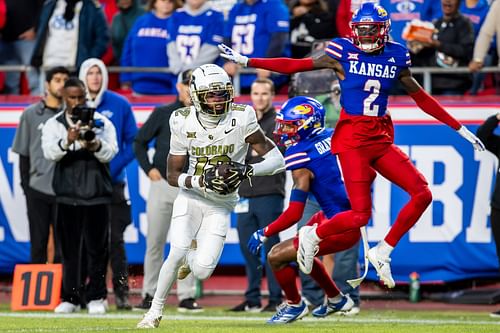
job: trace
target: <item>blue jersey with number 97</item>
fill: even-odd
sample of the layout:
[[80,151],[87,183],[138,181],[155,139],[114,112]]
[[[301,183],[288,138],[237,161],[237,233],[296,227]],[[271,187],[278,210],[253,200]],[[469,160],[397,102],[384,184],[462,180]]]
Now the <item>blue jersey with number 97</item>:
[[401,44],[394,42],[387,42],[381,52],[375,54],[364,52],[357,48],[350,39],[344,38],[335,38],[330,41],[325,49],[326,54],[336,60],[342,65],[345,75],[345,79],[340,81],[342,94],[340,102],[343,107],[345,112],[350,115],[379,116],[384,116],[386,112],[390,88],[397,82],[400,71],[411,66],[410,56],[408,50]]

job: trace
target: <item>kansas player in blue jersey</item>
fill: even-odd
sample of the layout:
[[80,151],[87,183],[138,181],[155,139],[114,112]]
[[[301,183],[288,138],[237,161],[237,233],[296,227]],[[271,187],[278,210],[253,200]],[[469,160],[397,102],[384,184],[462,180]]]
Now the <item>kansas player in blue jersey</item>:
[[[285,154],[286,169],[292,172],[294,184],[288,208],[274,221],[265,228],[255,232],[248,242],[249,250],[256,254],[264,241],[269,237],[275,235],[296,223],[301,219],[309,192],[314,195],[322,209],[310,219],[307,225],[321,224],[331,218],[336,214],[350,209],[349,203],[336,159],[330,152],[330,142],[333,130],[324,128],[325,108],[316,100],[309,97],[298,96],[287,101],[276,117],[276,134],[278,143],[287,147]],[[297,271],[293,263],[297,259],[298,237],[276,244],[268,255],[268,260],[278,282],[285,293],[287,301],[267,323],[288,323],[301,318],[308,313],[308,309],[301,297],[296,284]],[[324,304],[312,311],[313,316],[324,317],[332,313],[349,311],[354,304],[350,297],[341,293],[319,259],[315,258],[310,275],[324,290],[327,297]],[[318,256],[345,250],[351,247],[359,240],[360,234],[359,229],[332,236],[319,243]]]
[[412,76],[409,68],[411,64],[406,48],[400,44],[388,41],[390,22],[387,11],[381,6],[373,3],[364,3],[353,15],[351,23],[352,35],[349,39],[335,38],[327,46],[324,53],[314,57],[302,59],[278,58],[247,58],[220,44],[223,57],[245,66],[261,68],[288,74],[322,68],[332,68],[339,78],[342,91],[342,111],[332,139],[331,149],[338,157],[342,170],[347,193],[351,204],[351,210],[337,214],[326,223],[317,226],[307,226],[300,229],[298,259],[300,269],[305,273],[311,272],[314,260],[314,255],[321,240],[348,230],[356,230],[368,223],[372,210],[371,187],[377,172],[410,194],[410,199],[400,212],[386,237],[368,252],[368,257],[383,283],[390,288],[395,286],[390,267],[390,254],[400,239],[417,221],[432,201],[432,196],[425,178],[414,166],[407,155],[394,145],[394,133],[391,118],[386,111],[389,90],[398,80],[423,111],[451,127],[472,144],[475,150],[484,150],[484,146],[480,140],[447,112],[434,98],[427,94]]

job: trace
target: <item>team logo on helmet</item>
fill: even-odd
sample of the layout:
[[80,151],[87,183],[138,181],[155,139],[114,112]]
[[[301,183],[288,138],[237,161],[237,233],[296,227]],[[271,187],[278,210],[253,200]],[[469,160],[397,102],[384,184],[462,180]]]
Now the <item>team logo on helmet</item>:
[[315,112],[314,111],[311,105],[303,104],[299,105],[298,105],[294,108],[292,110],[293,113],[303,115],[311,115]]

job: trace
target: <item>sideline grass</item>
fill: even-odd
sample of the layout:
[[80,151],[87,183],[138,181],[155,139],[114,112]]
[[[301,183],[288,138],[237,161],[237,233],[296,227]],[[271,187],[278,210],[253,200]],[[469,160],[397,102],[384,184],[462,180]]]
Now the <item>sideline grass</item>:
[[[284,325],[269,325],[264,322],[271,316],[267,314],[235,314],[215,308],[208,308],[205,312],[195,315],[178,315],[174,310],[166,310],[160,327],[153,332],[198,333],[214,333],[271,332],[275,333],[288,332],[312,332],[317,333],[328,332],[351,333],[405,333],[410,332],[427,333],[500,332],[500,321],[490,318],[484,313],[419,311],[373,310],[364,310],[357,317],[344,317],[332,316],[325,319],[316,319],[310,316],[292,324]],[[103,316],[90,316],[83,312],[71,315],[56,315],[52,313],[0,312],[0,332],[115,332],[119,331],[136,332],[144,332],[134,328],[142,315],[134,312],[111,312]]]

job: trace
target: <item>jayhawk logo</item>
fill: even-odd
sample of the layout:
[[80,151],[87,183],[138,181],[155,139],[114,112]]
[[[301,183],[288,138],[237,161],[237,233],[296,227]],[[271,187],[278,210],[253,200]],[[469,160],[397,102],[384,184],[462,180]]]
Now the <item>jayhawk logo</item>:
[[300,104],[302,105],[298,105],[293,109],[293,113],[295,114],[306,115],[312,115],[314,112],[312,106],[305,104]]
[[381,6],[377,6],[377,11],[380,17],[384,18],[388,16],[388,14],[386,10]]

